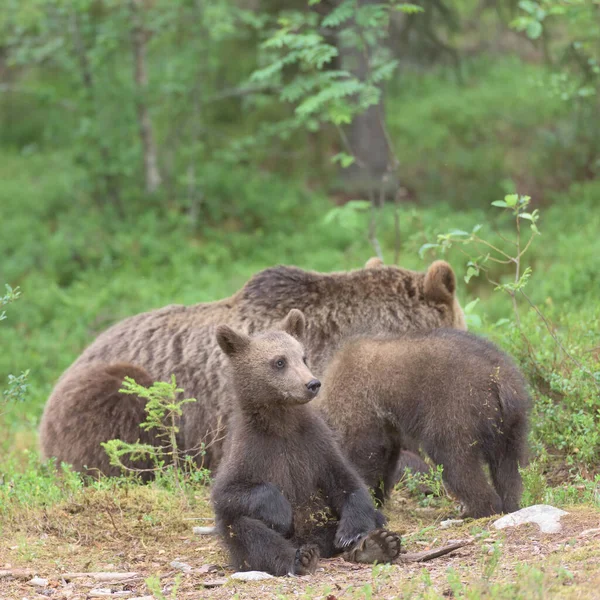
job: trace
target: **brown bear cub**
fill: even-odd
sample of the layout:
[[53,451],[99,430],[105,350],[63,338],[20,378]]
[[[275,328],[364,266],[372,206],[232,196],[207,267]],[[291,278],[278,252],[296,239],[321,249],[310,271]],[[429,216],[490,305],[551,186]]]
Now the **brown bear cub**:
[[[443,466],[443,478],[447,487],[466,507],[465,515],[478,518],[501,512],[509,513],[518,510],[522,489],[519,467],[526,459],[529,400],[524,379],[510,358],[490,342],[466,332],[447,329],[436,329],[429,332],[413,333],[397,338],[359,339],[350,342],[337,353],[326,371],[320,407],[331,427],[337,432],[342,448],[365,480],[382,499],[389,494],[396,480],[397,458],[405,436],[416,439],[434,463]],[[489,484],[483,469],[483,461],[489,465],[493,486]]]
[[232,412],[228,449],[217,473],[212,492],[217,529],[230,553],[233,565],[239,570],[263,570],[275,575],[303,574],[315,571],[319,557],[329,557],[345,551],[345,557],[356,562],[388,562],[398,557],[400,550],[400,536],[384,529],[385,519],[375,508],[367,488],[334,441],[332,433],[320,416],[306,404],[317,395],[321,385],[306,365],[305,351],[300,341],[304,334],[305,320],[302,312],[292,308],[280,329],[249,336],[224,325],[217,328],[217,342],[230,360],[232,381],[236,394],[236,405]]

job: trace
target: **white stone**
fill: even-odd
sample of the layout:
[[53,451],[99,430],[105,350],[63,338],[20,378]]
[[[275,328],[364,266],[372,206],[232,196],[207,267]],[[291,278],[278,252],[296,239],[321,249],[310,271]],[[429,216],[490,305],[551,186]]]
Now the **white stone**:
[[569,513],[549,505],[534,505],[504,516],[494,522],[493,525],[496,529],[501,529],[512,526],[517,526],[526,523],[536,523],[539,527],[542,533],[557,533],[561,531],[560,517]]
[[245,572],[238,572],[234,573],[229,577],[232,579],[244,581],[257,581],[274,578],[274,576],[268,573],[260,571],[247,571]]
[[48,579],[41,578],[37,577],[33,577],[29,582],[29,584],[38,587],[44,587],[48,585]]
[[193,527],[193,533],[196,535],[214,535],[216,532],[216,528],[213,526],[195,526],[197,527]]
[[441,529],[446,529],[456,525],[461,525],[464,523],[463,519],[446,519],[448,520],[441,521],[439,525]]
[[192,568],[189,564],[175,560],[170,563],[171,567],[175,569],[179,570],[183,572],[192,572]]

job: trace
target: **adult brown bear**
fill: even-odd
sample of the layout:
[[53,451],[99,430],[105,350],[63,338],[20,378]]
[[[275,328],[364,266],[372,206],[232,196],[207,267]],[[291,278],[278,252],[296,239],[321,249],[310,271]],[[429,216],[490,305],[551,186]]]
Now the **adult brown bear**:
[[[455,296],[456,280],[451,267],[443,261],[435,261],[425,273],[384,265],[380,261],[371,259],[363,269],[325,274],[284,266],[269,268],[258,273],[230,298],[191,306],[175,305],[133,316],[116,324],[100,335],[62,375],[47,403],[41,423],[40,435],[43,454],[71,464],[78,470],[90,470],[115,475],[119,469],[110,465],[101,443],[115,437],[129,442],[157,443],[148,433],[140,430],[139,425],[145,418],[143,400],[119,394],[123,377],[129,375],[149,381],[167,380],[173,373],[186,396],[196,398],[197,402],[185,405],[178,441],[179,447],[194,455],[202,442],[207,450],[196,459],[214,470],[222,456],[224,433],[234,393],[225,368],[226,357],[217,344],[215,332],[217,324],[228,324],[248,334],[273,327],[294,307],[303,311],[309,323],[305,338],[308,360],[316,376],[320,376],[331,357],[344,340],[355,335],[393,333],[441,327],[465,328],[463,312]],[[139,460],[135,466],[146,469],[149,465]]]

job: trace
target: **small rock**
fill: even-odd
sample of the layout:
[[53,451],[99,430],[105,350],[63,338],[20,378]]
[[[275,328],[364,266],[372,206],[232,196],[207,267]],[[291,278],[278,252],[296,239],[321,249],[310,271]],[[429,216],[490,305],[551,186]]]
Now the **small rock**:
[[274,578],[274,576],[268,573],[260,571],[247,571],[245,572],[238,572],[234,573],[229,577],[232,579],[244,581],[257,581]]
[[600,534],[600,528],[597,528],[593,529],[588,529],[581,532],[578,537],[593,537],[599,534]]
[[461,525],[465,522],[464,521],[463,519],[446,519],[448,520],[441,521],[439,525],[441,529],[446,529],[456,525]]
[[107,588],[97,588],[89,591],[87,596],[90,598],[128,598],[134,593],[130,591],[122,591],[112,592],[112,590]]
[[35,577],[28,582],[31,585],[38,587],[44,587],[48,585],[48,580],[43,578]]
[[228,579],[224,578],[218,578],[216,579],[202,581],[202,585],[207,588],[212,588],[221,586],[226,584]]
[[218,570],[218,566],[217,565],[209,564],[205,564],[200,567],[196,569],[194,569],[194,573],[197,574],[207,574]]
[[192,567],[189,564],[175,560],[170,563],[171,567],[175,569],[179,570],[185,573],[188,573],[192,571]]
[[534,505],[504,516],[494,522],[493,525],[496,529],[501,529],[511,526],[517,526],[526,523],[536,523],[539,527],[542,533],[557,533],[561,531],[560,517],[569,513],[549,505]]
[[198,535],[214,535],[216,532],[216,528],[213,526],[197,526],[193,527],[193,534]]

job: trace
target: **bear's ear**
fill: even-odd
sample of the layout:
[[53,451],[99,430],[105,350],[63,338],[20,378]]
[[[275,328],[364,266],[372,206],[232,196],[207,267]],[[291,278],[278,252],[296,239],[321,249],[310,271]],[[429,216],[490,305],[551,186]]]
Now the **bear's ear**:
[[425,275],[424,286],[425,297],[429,300],[449,304],[453,302],[456,289],[456,280],[455,275],[450,265],[444,261],[438,260],[431,264]]
[[216,334],[217,342],[225,354],[229,356],[232,356],[242,351],[249,345],[250,339],[247,335],[236,331],[226,325],[221,325],[217,327]]
[[371,269],[385,266],[383,261],[381,258],[377,257],[371,257],[366,263],[364,268],[367,269]]
[[303,339],[305,330],[306,322],[304,314],[299,309],[291,309],[287,316],[281,324],[281,329],[297,339],[301,341]]

